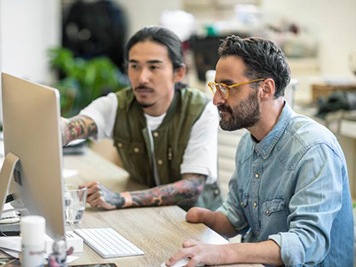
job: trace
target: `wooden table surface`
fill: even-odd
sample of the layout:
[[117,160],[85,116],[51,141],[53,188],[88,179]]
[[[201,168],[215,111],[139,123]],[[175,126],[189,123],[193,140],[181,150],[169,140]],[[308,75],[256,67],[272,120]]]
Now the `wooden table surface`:
[[[73,227],[78,228],[87,228],[110,227],[114,229],[127,239],[145,252],[144,256],[131,257],[108,259],[101,258],[98,254],[84,244],[84,252],[77,255],[80,258],[72,263],[74,264],[108,262],[115,262],[119,267],[124,266],[134,266],[141,267],[159,266],[181,248],[182,241],[192,238],[203,242],[215,244],[225,244],[229,242],[214,231],[202,224],[193,224],[185,222],[185,216],[186,212],[177,206],[158,207],[146,208],[134,208],[110,211],[94,208],[87,206],[82,223]],[[92,181],[97,180],[114,190],[118,191],[143,189],[145,187],[128,179],[128,173],[116,165],[108,161],[101,156],[88,149],[85,155],[64,156],[64,168],[78,170],[79,174],[75,177],[65,179],[65,183],[77,185],[87,181]],[[258,264],[236,264],[234,265],[223,265],[226,266],[263,266]]]

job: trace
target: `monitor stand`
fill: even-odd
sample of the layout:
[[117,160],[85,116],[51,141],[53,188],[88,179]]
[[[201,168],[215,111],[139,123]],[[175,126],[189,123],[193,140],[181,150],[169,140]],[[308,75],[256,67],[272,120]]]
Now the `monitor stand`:
[[[16,165],[19,161],[20,160],[17,156],[10,152],[6,155],[0,174],[0,218],[1,218],[9,189]],[[0,231],[4,232],[17,232],[19,228],[18,223],[16,227],[16,225],[11,226],[8,227],[3,225],[0,227]]]

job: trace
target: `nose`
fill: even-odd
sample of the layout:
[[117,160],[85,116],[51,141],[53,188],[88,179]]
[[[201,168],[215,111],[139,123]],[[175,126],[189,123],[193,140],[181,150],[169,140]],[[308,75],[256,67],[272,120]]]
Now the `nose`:
[[139,74],[138,77],[140,85],[141,84],[145,84],[149,82],[150,77],[150,73],[146,68],[142,68],[142,69]]
[[214,95],[213,98],[213,104],[217,106],[219,106],[225,103],[227,100],[222,97],[220,92],[221,91],[217,90]]

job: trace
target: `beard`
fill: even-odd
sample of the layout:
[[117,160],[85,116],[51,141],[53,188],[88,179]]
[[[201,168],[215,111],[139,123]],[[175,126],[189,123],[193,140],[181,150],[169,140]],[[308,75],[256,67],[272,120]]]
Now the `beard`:
[[[154,89],[146,86],[144,85],[139,85],[138,87],[134,88],[134,91],[137,92],[144,92],[153,93],[154,91]],[[139,101],[136,97],[136,99],[141,107],[143,108],[147,108],[152,106],[156,103],[150,103]]]
[[248,97],[248,98],[237,105],[233,107],[228,106],[225,104],[218,106],[218,110],[229,114],[220,114],[221,119],[220,122],[220,127],[224,130],[228,131],[232,131],[251,127],[255,125],[259,121],[260,117],[260,107],[258,101],[258,96],[257,98],[258,91],[254,90]]

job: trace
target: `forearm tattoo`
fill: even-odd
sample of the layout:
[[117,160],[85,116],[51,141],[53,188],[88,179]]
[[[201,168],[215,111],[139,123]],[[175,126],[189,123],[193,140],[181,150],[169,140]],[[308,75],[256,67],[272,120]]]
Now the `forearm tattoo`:
[[80,138],[87,138],[91,136],[95,136],[97,133],[97,127],[95,123],[91,120],[86,120],[88,119],[81,117],[83,116],[78,116],[73,118],[72,118],[67,125],[67,129],[66,133],[64,137],[64,144],[68,144],[71,141]]
[[112,205],[119,209],[120,208],[122,208],[125,203],[125,198],[121,197],[121,194],[119,193],[115,193],[110,190],[101,184],[100,183],[100,187],[101,193],[103,198],[107,203]]
[[132,206],[156,206],[173,205],[177,205],[194,204],[203,190],[205,182],[205,176],[201,175],[194,175],[194,176],[181,180],[175,183],[156,187],[148,190],[130,192],[133,202]]

